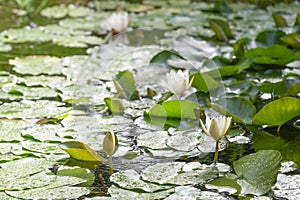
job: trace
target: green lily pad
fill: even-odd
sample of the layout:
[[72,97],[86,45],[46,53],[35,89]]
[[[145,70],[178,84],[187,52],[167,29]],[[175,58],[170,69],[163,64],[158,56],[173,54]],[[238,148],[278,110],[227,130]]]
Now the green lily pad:
[[139,93],[136,88],[134,78],[131,72],[127,70],[120,72],[115,76],[114,80],[113,78],[114,84],[118,92],[118,95],[122,98],[124,98],[128,100],[138,100],[139,98]]
[[171,188],[171,186],[167,186],[159,185],[147,182],[144,181],[140,179],[140,176],[136,171],[132,170],[126,170],[124,171],[115,173],[110,177],[110,181],[122,188],[129,189],[134,191],[151,192],[156,192],[162,190],[166,190]]
[[41,27],[40,29],[44,31],[45,33],[55,35],[69,36],[82,35],[90,35],[90,32],[88,31],[80,30],[74,29],[76,30],[66,27],[60,26],[56,24],[52,24]]
[[[215,167],[203,164],[197,163],[172,162],[167,163],[159,163],[148,167],[142,171],[142,179],[147,181],[154,182],[160,184],[186,185],[193,184],[202,184],[208,181],[217,177],[218,175],[218,171]],[[190,165],[192,167],[186,167]]]
[[256,112],[256,109],[254,105],[248,100],[244,98],[240,97],[233,97],[231,98],[224,98],[217,101],[213,104],[212,103],[212,108],[222,113],[231,115],[233,118],[233,120],[240,123],[251,124],[252,119]]
[[91,19],[81,18],[66,18],[68,19],[61,20],[59,23],[61,26],[73,29],[86,30],[100,30],[101,26],[101,22],[100,24],[99,21],[92,18]]
[[20,82],[23,82],[25,85],[30,87],[35,86],[41,86],[46,87],[55,88],[66,83],[66,78],[62,76],[49,76],[42,75],[38,76],[22,76],[24,77],[20,78]]
[[0,117],[5,118],[11,119],[14,118],[37,118],[48,117],[58,115],[65,113],[71,109],[64,107],[60,107],[64,105],[65,104],[59,102],[44,100],[40,100],[36,102],[34,101],[26,101],[7,103],[0,105]]
[[96,197],[104,200],[108,200],[121,199],[119,198],[126,199],[138,200],[145,199],[163,199],[167,197],[169,195],[174,192],[174,189],[171,188],[171,189],[155,192],[149,193],[150,192],[134,191],[130,190],[121,188],[114,185],[112,185],[108,190],[109,194],[113,197]]
[[205,73],[199,73],[191,75],[191,77],[194,77],[194,82],[193,80],[192,86],[196,88],[201,91],[206,92],[208,92],[214,89],[220,85],[220,84],[209,75]]
[[105,159],[101,157],[101,156],[97,154],[87,145],[81,142],[77,141],[69,141],[62,143],[60,146],[60,148],[67,152],[70,156],[71,157],[78,160],[91,161],[101,162]]
[[64,187],[50,188],[41,188],[28,190],[14,191],[6,191],[7,194],[14,197],[18,198],[29,199],[65,199],[63,198],[71,199],[75,199],[88,194],[92,191],[88,188],[82,187],[76,187],[62,186]]
[[47,74],[51,75],[56,74],[61,74],[61,71],[63,67],[61,61],[61,59],[57,57],[45,56],[29,56],[21,58],[17,58],[9,60],[9,64],[16,66],[13,68],[17,73],[24,74],[38,75],[41,74]]
[[[21,121],[2,121],[0,124],[0,141],[8,142],[11,141],[22,141],[23,139],[21,136],[21,129],[31,125],[33,124],[27,122]],[[2,150],[1,152],[3,153]]]
[[[59,136],[58,132],[60,132],[60,133],[64,131],[62,127],[60,125],[56,125],[46,124],[45,125],[35,126],[29,127],[21,131],[23,137],[32,138],[41,142],[62,142],[66,140],[67,140],[67,138],[63,138]],[[70,133],[69,137],[71,135]],[[60,134],[63,135],[65,134]]]
[[25,150],[35,152],[42,154],[65,154],[65,152],[58,147],[60,146],[56,143],[36,142],[30,140],[26,140],[21,143],[21,145],[24,151]]
[[61,18],[65,17],[68,13],[68,9],[67,7],[57,6],[52,6],[54,7],[49,7],[42,10],[41,13],[42,16],[50,18]]
[[166,131],[149,131],[149,132],[142,134],[137,137],[137,146],[139,146],[154,149],[163,149],[167,148],[166,143],[166,142],[169,137],[168,132]]
[[270,150],[261,150],[259,152],[245,156],[238,160],[233,162],[233,167],[235,171],[239,178],[237,182],[241,187],[241,194],[247,194],[262,195],[268,192],[271,188],[276,182],[277,174],[280,167],[280,162],[282,158],[280,153],[278,151]]
[[276,183],[273,189],[274,195],[277,197],[285,198],[291,200],[297,200],[300,194],[300,190],[298,186],[300,183],[300,178],[299,174],[293,175],[278,174],[277,182]]
[[297,49],[300,49],[300,35],[298,34],[292,33],[294,34],[289,34],[285,36],[281,37],[281,40],[288,45]]
[[167,145],[172,148],[179,151],[192,151],[198,145],[199,141],[199,133],[195,131],[188,131],[184,132],[177,132],[168,138],[166,142]]
[[123,113],[125,108],[124,107],[120,100],[111,98],[105,98],[104,100],[108,108],[109,113],[114,114],[121,114]]
[[28,29],[23,28],[19,29],[9,29],[5,30],[0,33],[0,41],[4,42],[15,43],[34,42],[49,42],[52,40],[52,36],[49,34],[47,34],[37,28],[30,28]]
[[12,50],[12,46],[8,44],[6,44],[0,43],[0,52],[7,52]]
[[150,117],[159,117],[166,118],[166,117],[182,119],[196,119],[195,112],[194,114],[194,109],[199,108],[198,104],[192,101],[188,100],[168,100],[170,101],[166,101],[161,105],[158,104],[153,106],[149,111],[149,113],[148,113]]
[[[24,158],[19,160],[18,160],[0,164],[2,168],[0,169],[1,175],[0,173],[1,180],[17,179],[23,177],[25,177],[29,175],[35,174],[42,171],[53,164],[53,163],[48,161],[44,159],[32,158]],[[14,173],[17,171],[19,173]]]
[[284,97],[277,100],[273,101],[264,107],[257,113],[255,115],[252,120],[253,124],[260,125],[280,126],[282,125],[293,118],[299,116],[300,114],[300,100],[295,98],[289,97]]
[[22,98],[23,99],[31,99],[50,98],[55,98],[58,94],[56,91],[50,88],[46,87],[28,87],[20,85],[12,84],[7,84],[2,86],[2,90],[7,93],[11,95],[15,95]]
[[253,146],[256,151],[261,150],[267,149],[271,149],[276,150],[280,152],[283,158],[283,160],[290,161],[290,160],[294,161],[297,165],[298,166],[300,166],[300,159],[298,155],[300,154],[300,143],[299,139],[293,140],[286,140],[280,137],[276,136],[264,131],[257,131],[253,136],[252,140]]

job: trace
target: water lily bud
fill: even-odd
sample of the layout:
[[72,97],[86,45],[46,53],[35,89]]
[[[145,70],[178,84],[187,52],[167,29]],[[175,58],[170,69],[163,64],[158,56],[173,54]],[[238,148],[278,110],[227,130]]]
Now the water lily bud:
[[111,131],[110,131],[106,133],[103,143],[103,149],[106,154],[111,156],[112,155],[117,151],[118,147],[118,139],[115,133]]
[[227,134],[229,130],[231,125],[231,121],[232,117],[218,116],[219,117],[214,117],[212,118],[206,117],[206,124],[205,126],[200,118],[200,124],[205,134],[211,137],[215,140],[217,141],[219,140]]

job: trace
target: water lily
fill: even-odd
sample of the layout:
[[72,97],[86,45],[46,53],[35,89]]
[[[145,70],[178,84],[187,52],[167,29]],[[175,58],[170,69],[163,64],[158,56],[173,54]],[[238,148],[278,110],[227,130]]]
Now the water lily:
[[189,73],[187,69],[186,71],[178,70],[177,72],[172,70],[166,75],[166,80],[162,80],[161,83],[162,86],[166,88],[173,93],[174,93],[175,96],[179,98],[184,94],[184,92],[190,88],[192,83],[194,79],[192,78],[191,82],[190,80],[189,82]]
[[216,142],[216,148],[214,158],[214,163],[216,163],[218,158],[218,148],[219,142],[228,132],[230,128],[231,124],[232,117],[218,116],[219,117],[214,117],[212,118],[206,117],[206,122],[205,126],[200,118],[200,124],[205,134],[213,138]]
[[109,155],[110,174],[114,173],[113,172],[112,161],[112,156],[117,150],[119,145],[118,144],[118,139],[115,133],[111,131],[108,131],[105,136],[103,142],[103,149],[106,154]]
[[114,34],[116,34],[120,33],[124,31],[128,28],[129,22],[128,13],[126,12],[122,12],[118,13],[114,13],[108,18],[101,23],[103,29],[110,32]]

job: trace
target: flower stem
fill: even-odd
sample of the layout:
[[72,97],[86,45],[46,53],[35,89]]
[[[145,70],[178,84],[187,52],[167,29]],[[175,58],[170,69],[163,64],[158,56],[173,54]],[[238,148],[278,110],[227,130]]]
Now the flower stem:
[[218,155],[219,145],[219,140],[217,140],[216,143],[216,145],[214,157],[214,163],[215,165],[218,159]]
[[113,173],[112,159],[112,155],[110,155],[109,158],[110,174],[111,176]]

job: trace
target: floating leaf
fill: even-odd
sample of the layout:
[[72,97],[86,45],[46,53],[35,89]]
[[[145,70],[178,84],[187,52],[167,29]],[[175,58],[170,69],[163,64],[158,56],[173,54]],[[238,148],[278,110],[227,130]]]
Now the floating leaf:
[[218,175],[218,169],[213,166],[197,163],[172,162],[167,163],[159,163],[148,167],[142,171],[142,179],[144,180],[161,184],[170,184],[181,185],[198,184],[202,184],[207,182],[212,179],[216,178]]
[[191,75],[191,77],[194,77],[194,82],[193,80],[192,86],[196,88],[201,91],[206,92],[208,92],[214,89],[220,85],[220,84],[209,75],[205,73],[199,73]]
[[276,182],[277,174],[280,167],[280,162],[282,158],[280,153],[278,151],[270,150],[261,150],[259,152],[245,156],[238,160],[233,162],[233,167],[235,171],[239,178],[237,182],[241,187],[241,194],[247,194],[262,195],[268,192],[271,188]]
[[170,137],[169,136],[167,131],[149,131],[149,132],[139,135],[136,140],[137,140],[137,146],[148,147],[146,148],[157,149],[162,149],[167,148],[166,144],[166,140]]
[[70,156],[71,157],[78,160],[92,161],[96,161],[101,162],[105,159],[101,157],[101,156],[97,154],[87,145],[81,142],[77,141],[67,141],[69,142],[65,142],[60,145],[61,149],[62,149],[67,152]]
[[300,183],[300,175],[298,174],[292,175],[278,174],[277,182],[276,183],[273,189],[274,195],[277,197],[283,198],[291,200],[298,200],[300,194],[300,190],[298,186]]
[[257,36],[255,40],[257,43],[265,45],[267,47],[277,44],[281,45],[284,43],[280,40],[282,40],[282,36],[283,38],[286,34],[283,31],[279,30],[268,30],[266,31],[260,32]]
[[66,105],[64,104],[59,102],[44,100],[40,100],[36,102],[34,101],[26,101],[7,103],[0,105],[0,117],[2,118],[6,118],[10,119],[15,118],[40,118],[53,116],[58,115],[65,113],[71,109],[63,107],[60,107]]
[[175,52],[167,50],[164,50],[160,52],[153,56],[151,60],[150,59],[150,63],[156,63],[166,65],[168,65],[168,60],[173,60],[175,59],[184,60],[184,58],[182,56]]
[[221,41],[227,41],[234,38],[233,37],[233,36],[229,26],[228,23],[222,20],[216,19],[212,19],[210,20],[209,21],[210,27],[212,28],[215,33],[217,39]]
[[293,140],[287,140],[277,136],[275,136],[267,132],[263,131],[256,131],[253,135],[252,141],[254,149],[257,151],[261,150],[268,149],[276,150],[280,152],[284,160],[288,161],[292,160],[293,161],[298,165],[296,166],[300,166],[300,156],[299,158],[300,152],[300,143],[299,139]]
[[124,71],[120,72],[115,76],[115,77],[113,80],[116,88],[121,98],[124,98],[130,100],[138,100],[139,98],[139,93],[136,88],[134,78],[131,72],[127,70]]
[[152,192],[150,193],[156,192],[162,190],[170,189],[171,187],[172,186],[167,186],[159,185],[148,182],[146,182],[140,179],[140,175],[135,171],[131,169],[130,169],[128,170],[127,170],[115,173],[111,175],[110,180],[112,182],[122,188],[128,189],[136,191],[145,192]]
[[217,101],[213,104],[211,105],[213,109],[214,109],[224,114],[228,114],[232,116],[234,121],[241,123],[251,124],[252,119],[256,112],[256,109],[254,105],[248,100],[244,98],[240,97],[234,97],[230,98],[224,98]]
[[289,97],[283,97],[268,104],[264,107],[257,113],[255,115],[252,120],[253,124],[259,125],[263,125],[280,126],[287,122],[288,121],[300,115],[300,100],[295,98]]
[[61,18],[65,17],[68,13],[68,9],[67,7],[57,6],[52,6],[54,7],[49,7],[42,10],[41,13],[42,16],[50,18]]
[[299,49],[300,49],[300,35],[295,33],[291,33],[293,34],[289,34],[285,36],[281,37],[281,40],[288,45],[294,48]]
[[276,13],[272,13],[272,16],[274,20],[277,27],[287,27],[288,25],[287,20],[286,22],[285,18],[283,18],[280,14]]
[[104,99],[105,102],[108,108],[108,109],[111,114],[121,114],[123,113],[125,108],[124,107],[121,101],[117,99],[113,98],[108,98],[108,97]]
[[8,44],[6,44],[0,43],[0,52],[7,52],[12,50],[12,46]]

